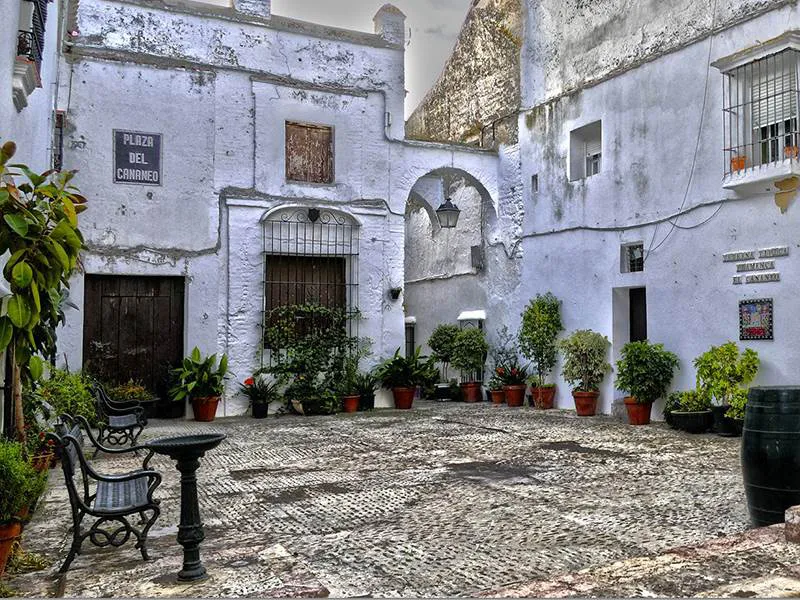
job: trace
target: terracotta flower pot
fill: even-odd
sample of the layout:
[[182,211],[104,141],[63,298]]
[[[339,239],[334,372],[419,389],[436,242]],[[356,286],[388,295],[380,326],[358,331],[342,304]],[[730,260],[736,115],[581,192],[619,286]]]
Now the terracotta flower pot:
[[416,388],[412,387],[396,387],[392,389],[394,398],[395,408],[404,410],[411,409],[413,404]]
[[212,422],[215,418],[217,408],[220,398],[219,396],[210,396],[208,397],[192,398],[192,404],[195,420],[203,422]]
[[506,397],[506,401],[509,407],[519,407],[523,406],[525,397],[525,392],[528,386],[524,385],[510,385],[504,386],[504,389]]
[[588,392],[580,391],[573,391],[572,393],[575,403],[577,416],[594,416],[596,413],[596,407],[599,396],[599,392],[595,391]]
[[348,413],[352,413],[357,412],[361,396],[359,395],[351,395],[342,397],[342,402],[343,412]]
[[786,158],[792,158],[797,159],[800,152],[799,146],[784,146],[784,154]]
[[648,403],[639,403],[635,397],[628,396],[624,398],[624,401],[628,416],[629,424],[634,425],[645,425],[650,424],[651,416],[652,402]]
[[731,158],[731,171],[740,171],[744,169],[746,165],[746,156],[735,156]]
[[492,403],[492,404],[497,405],[505,403],[505,393],[502,389],[500,390],[491,390],[489,391]]
[[548,386],[546,387],[531,387],[533,407],[534,406],[539,409],[552,409],[554,406],[554,400],[556,392],[556,386]]
[[470,403],[476,403],[481,402],[481,382],[469,382],[459,384],[464,395],[464,401]]
[[22,527],[21,523],[17,521],[0,524],[0,576],[4,575],[3,574],[14,543],[20,536]]

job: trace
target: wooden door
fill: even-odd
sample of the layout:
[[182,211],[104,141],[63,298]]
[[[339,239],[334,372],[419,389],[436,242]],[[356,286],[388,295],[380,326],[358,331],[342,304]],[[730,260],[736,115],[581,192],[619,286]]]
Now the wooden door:
[[180,277],[147,277],[87,275],[85,281],[83,363],[84,370],[105,381],[123,383],[131,380],[138,381],[161,398],[167,398],[168,372],[180,363],[183,356],[184,279]]
[[646,294],[646,288],[633,288],[629,290],[629,311],[630,333],[630,342],[647,340],[647,317]]

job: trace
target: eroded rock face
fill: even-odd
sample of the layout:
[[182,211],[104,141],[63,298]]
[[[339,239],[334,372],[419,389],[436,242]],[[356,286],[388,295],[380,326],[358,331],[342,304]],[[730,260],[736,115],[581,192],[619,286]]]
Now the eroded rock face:
[[470,10],[452,55],[438,81],[409,119],[406,126],[407,137],[416,139],[476,143],[487,146],[516,140],[516,112],[519,107],[520,91],[520,51],[522,44],[522,11],[520,0],[478,0]]

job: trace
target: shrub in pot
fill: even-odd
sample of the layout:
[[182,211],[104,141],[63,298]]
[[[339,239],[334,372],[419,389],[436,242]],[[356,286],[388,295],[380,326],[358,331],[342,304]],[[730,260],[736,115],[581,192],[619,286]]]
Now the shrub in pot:
[[709,398],[714,416],[715,430],[722,435],[735,435],[736,424],[726,415],[731,406],[732,398],[743,389],[746,393],[747,386],[756,378],[760,362],[757,352],[751,349],[746,349],[741,354],[737,345],[733,342],[728,342],[720,346],[713,346],[694,360],[694,365],[697,370],[697,389],[702,391]]
[[533,363],[534,374],[531,378],[533,404],[538,408],[546,409],[553,407],[556,390],[554,384],[547,384],[546,379],[556,363],[558,348],[556,340],[558,335],[563,329],[560,313],[560,302],[551,292],[542,295],[538,294],[529,303],[522,313],[522,323],[518,336],[520,348],[523,355]]
[[503,389],[504,383],[502,377],[504,373],[504,367],[496,367],[492,375],[487,384],[492,404],[497,405],[505,403],[505,393]]
[[742,435],[747,402],[748,398],[748,391],[740,388],[729,398],[730,406],[724,415],[724,418],[717,430],[718,434],[725,437],[736,437]]
[[509,364],[505,365],[502,370],[503,391],[504,389],[506,403],[511,407],[519,407],[524,405],[525,392],[527,388],[528,368],[520,365],[515,356]]
[[240,392],[248,398],[250,402],[250,408],[253,418],[261,419],[268,417],[269,405],[273,402],[279,400],[281,396],[278,383],[276,381],[266,378],[263,372],[257,371],[251,376],[247,378],[239,385]]
[[358,372],[359,358],[356,354],[345,357],[340,374],[336,383],[337,392],[341,399],[342,407],[342,412],[351,413],[357,412],[361,399],[358,384],[359,370]]
[[428,345],[431,349],[433,359],[442,364],[442,380],[447,383],[449,379],[448,375],[449,365],[452,359],[454,342],[456,337],[461,330],[459,326],[451,324],[440,324],[433,331],[428,341]]
[[694,434],[704,433],[712,427],[713,421],[713,415],[710,409],[711,404],[709,396],[702,390],[688,390],[680,393],[680,402],[677,410],[671,410],[671,419],[675,428]]
[[421,353],[421,347],[418,347],[410,357],[401,356],[399,347],[393,357],[384,361],[376,368],[375,375],[384,387],[392,390],[396,409],[412,409],[413,401],[417,386],[423,385],[430,375],[431,365],[435,366],[433,358],[422,358]]
[[192,403],[195,419],[206,422],[214,420],[217,408],[224,386],[228,363],[227,356],[223,354],[217,366],[217,358],[216,354],[211,355],[204,358],[196,346],[190,356],[184,359],[181,367],[175,370],[177,384],[170,390],[170,394],[174,401],[178,402],[190,397]]
[[462,381],[461,387],[464,393],[465,402],[481,402],[481,384],[478,376],[482,374],[487,353],[489,349],[483,330],[471,327],[460,330],[454,341],[451,361],[453,365],[460,370],[465,381]]
[[578,416],[593,416],[596,412],[596,407],[599,394],[599,386],[607,372],[611,371],[611,365],[605,360],[608,353],[609,343],[608,339],[601,334],[590,330],[577,330],[558,344],[559,348],[564,356],[564,364],[562,370],[562,375],[566,381],[573,386],[573,396]]
[[646,340],[626,343],[621,350],[622,357],[616,364],[617,379],[614,386],[630,395],[624,399],[630,425],[650,424],[652,403],[665,394],[673,378],[674,370],[678,365],[678,357],[665,349],[662,344],[652,344]]

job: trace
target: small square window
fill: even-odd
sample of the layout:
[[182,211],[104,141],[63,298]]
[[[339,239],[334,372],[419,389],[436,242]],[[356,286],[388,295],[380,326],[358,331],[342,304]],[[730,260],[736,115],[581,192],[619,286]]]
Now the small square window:
[[570,131],[569,176],[571,181],[587,178],[600,173],[602,166],[602,125],[601,120]]
[[621,273],[627,273],[640,272],[644,271],[644,250],[643,243],[636,243],[621,246]]
[[537,194],[539,191],[539,178],[538,174],[534,174],[531,179],[531,183],[532,191],[533,194]]

